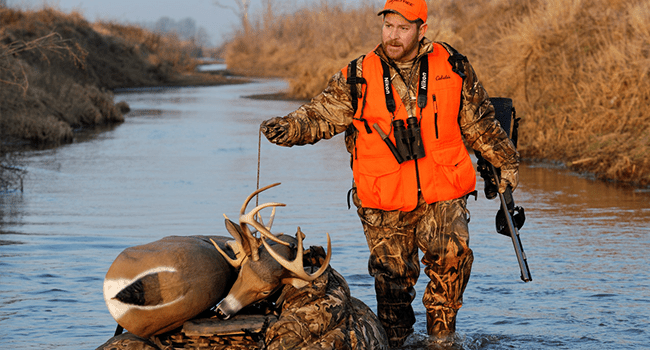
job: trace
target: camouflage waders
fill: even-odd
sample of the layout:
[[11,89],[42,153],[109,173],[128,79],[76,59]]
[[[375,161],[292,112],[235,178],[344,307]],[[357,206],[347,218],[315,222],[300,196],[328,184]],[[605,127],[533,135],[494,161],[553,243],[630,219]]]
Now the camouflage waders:
[[455,331],[456,313],[462,305],[462,295],[469,279],[473,257],[472,251],[469,247],[468,214],[465,196],[458,199],[428,204],[420,197],[417,207],[412,212],[388,211],[360,207],[360,202],[355,192],[354,201],[364,229],[370,251],[368,267],[370,275],[374,276],[377,301],[377,314],[387,333],[391,346],[400,346],[412,331],[415,318],[411,303],[415,297],[414,287],[419,276],[418,247],[423,253],[422,262],[425,266],[425,272],[430,279],[422,300],[427,312],[427,330],[430,335],[438,337],[445,337]]

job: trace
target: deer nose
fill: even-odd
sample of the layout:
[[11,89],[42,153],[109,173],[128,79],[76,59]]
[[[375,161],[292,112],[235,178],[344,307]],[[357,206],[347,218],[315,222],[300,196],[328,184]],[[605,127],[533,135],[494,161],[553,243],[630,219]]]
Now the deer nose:
[[225,313],[219,306],[216,310],[217,317],[222,320],[226,320],[230,318],[230,315]]

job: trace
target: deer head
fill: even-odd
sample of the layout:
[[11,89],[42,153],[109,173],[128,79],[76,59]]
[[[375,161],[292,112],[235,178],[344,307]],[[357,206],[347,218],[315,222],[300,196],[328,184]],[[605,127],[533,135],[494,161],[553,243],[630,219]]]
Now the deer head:
[[[302,288],[320,276],[327,269],[331,256],[331,240],[327,233],[328,246],[326,259],[320,268],[313,274],[306,273],[303,264],[303,242],[304,234],[298,229],[295,238],[280,234],[276,236],[270,231],[275,215],[275,207],[285,205],[280,203],[266,203],[258,206],[246,214],[246,209],[251,199],[259,193],[269,188],[280,185],[276,183],[260,189],[252,193],[245,201],[240,211],[239,225],[226,218],[225,224],[228,231],[236,240],[228,243],[235,253],[235,259],[230,258],[218,245],[213,243],[215,247],[232,266],[239,269],[238,277],[227,296],[218,304],[216,311],[220,317],[226,319],[232,316],[244,307],[267,297],[285,284],[290,284],[297,288]],[[270,207],[274,207],[267,227],[264,224],[258,211]],[[295,251],[295,257],[292,261],[288,260]],[[251,231],[249,225],[253,227],[255,231]]]

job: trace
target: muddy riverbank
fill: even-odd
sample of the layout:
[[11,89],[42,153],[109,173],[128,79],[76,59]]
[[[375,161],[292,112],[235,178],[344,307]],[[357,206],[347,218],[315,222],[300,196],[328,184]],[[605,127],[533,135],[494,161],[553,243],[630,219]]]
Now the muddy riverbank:
[[72,142],[76,131],[97,126],[123,122],[125,113],[129,110],[128,104],[115,99],[113,89],[129,87],[174,86],[198,86],[230,84],[240,80],[221,74],[195,71],[200,61],[191,53],[197,50],[192,42],[180,40],[174,36],[154,33],[138,27],[103,21],[89,22],[78,12],[64,13],[48,7],[34,11],[0,8],[0,132],[1,144],[7,147],[11,145],[25,143],[37,146],[52,146]]

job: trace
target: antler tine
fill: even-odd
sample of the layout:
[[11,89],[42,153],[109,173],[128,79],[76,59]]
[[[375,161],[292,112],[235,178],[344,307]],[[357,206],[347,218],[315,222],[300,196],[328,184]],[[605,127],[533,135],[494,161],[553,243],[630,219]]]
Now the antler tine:
[[[269,231],[271,230],[274,220],[276,212],[276,207],[273,207],[271,215],[269,219],[269,222],[268,226],[264,226],[267,227]],[[261,220],[261,217],[260,218]]]
[[274,220],[274,218],[276,213],[276,209],[275,205],[272,209],[272,212],[269,219],[269,223],[268,226],[265,224],[264,224],[262,215],[258,212],[257,215],[256,215],[259,220],[255,220],[257,221],[265,227],[266,227],[266,229],[270,231],[272,227]]
[[270,232],[269,228],[266,227],[261,223],[255,220],[255,217],[259,212],[261,210],[268,207],[274,207],[283,206],[287,206],[282,203],[276,203],[272,202],[260,205],[255,208],[247,214],[240,216],[240,225],[243,228],[248,224],[252,225],[260,234],[260,240],[265,241],[261,238],[263,236],[277,243],[289,246],[289,243],[283,241],[278,238]]
[[258,189],[248,196],[244,202],[240,210],[240,215],[244,215],[246,208],[253,197],[262,192],[270,188],[280,185],[282,183],[275,183],[270,185],[269,185],[262,188]]
[[313,274],[308,274],[304,271],[303,258],[303,235],[299,227],[296,236],[298,243],[296,258],[290,262],[274,251],[266,241],[262,240],[262,242],[271,256],[279,263],[288,270],[292,272],[296,277],[308,282],[313,281],[325,272],[331,259],[331,242],[329,234],[327,232],[327,255],[325,261],[318,270]]
[[[247,214],[245,213],[248,205],[254,196],[270,188],[280,185],[280,183],[275,183],[256,190],[247,197],[240,210],[240,215],[239,224],[245,240],[250,248],[250,256],[253,261],[259,261],[259,256],[258,249],[261,245],[260,241],[263,241],[262,235],[263,235],[274,241],[284,243],[271,234],[268,229],[265,228],[263,224],[259,224],[255,219],[255,216],[260,210],[269,206],[284,206],[284,204],[278,203],[267,203],[257,207]],[[252,225],[260,234],[260,238],[257,238],[251,231],[246,224]]]

